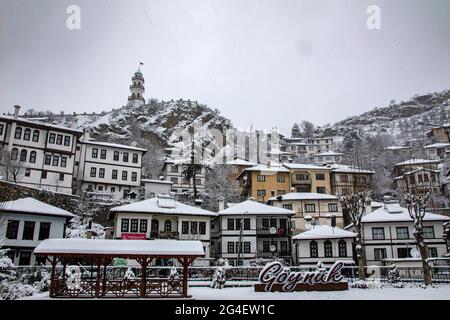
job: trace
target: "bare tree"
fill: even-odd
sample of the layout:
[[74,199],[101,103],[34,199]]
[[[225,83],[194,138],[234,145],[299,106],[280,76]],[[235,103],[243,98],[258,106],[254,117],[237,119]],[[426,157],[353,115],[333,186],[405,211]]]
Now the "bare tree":
[[362,238],[362,227],[361,222],[362,218],[366,212],[366,204],[370,199],[370,192],[360,192],[358,193],[341,197],[340,201],[344,210],[347,210],[354,228],[357,235],[355,241],[356,246],[355,247],[358,262],[359,276],[360,280],[365,280],[365,263],[364,244]]
[[404,197],[404,199],[409,215],[413,219],[414,229],[413,233],[415,241],[420,253],[422,262],[423,272],[424,281],[425,285],[431,285],[432,281],[431,268],[427,261],[428,257],[428,248],[424,240],[423,229],[423,222],[426,212],[426,205],[430,197],[429,193],[414,195],[416,194],[407,193]]
[[4,180],[9,181],[13,181],[15,184],[19,181],[24,169],[23,163],[19,157],[19,155],[12,152],[6,149],[2,149],[0,152],[0,162],[4,176]]

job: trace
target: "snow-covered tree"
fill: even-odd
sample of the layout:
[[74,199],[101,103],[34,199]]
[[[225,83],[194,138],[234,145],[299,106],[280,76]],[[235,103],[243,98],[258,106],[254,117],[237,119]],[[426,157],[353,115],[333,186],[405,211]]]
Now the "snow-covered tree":
[[291,130],[291,137],[294,138],[300,138],[302,134],[301,135],[301,130],[298,124],[296,123],[295,122]]
[[206,176],[205,187],[207,193],[206,196],[205,205],[208,210],[214,211],[218,211],[218,201],[217,199],[221,196],[225,198],[225,202],[228,203],[239,202],[240,200],[239,183],[235,180],[231,180],[230,177],[232,172],[231,166],[222,164],[218,164],[211,168]]
[[370,199],[370,192],[362,192],[358,193],[340,197],[340,201],[343,209],[347,211],[350,217],[350,220],[353,225],[355,232],[357,235],[355,239],[355,247],[358,263],[359,277],[361,280],[365,280],[365,265],[364,248],[364,244],[362,238],[362,229],[361,220],[365,213],[366,208],[366,204]]
[[425,285],[431,285],[432,281],[431,268],[427,260],[428,258],[428,249],[427,245],[424,240],[423,229],[423,222],[426,212],[426,206],[429,199],[429,193],[414,195],[416,194],[407,193],[404,198],[405,203],[408,210],[409,215],[413,221],[414,228],[413,233],[415,240],[417,246],[419,250],[421,256],[423,272],[423,276]]
[[17,151],[17,149],[13,149],[13,151],[9,151],[8,149],[2,148],[0,151],[0,163],[2,171],[3,178],[7,181],[11,181],[15,183],[19,182],[25,170],[24,164]]

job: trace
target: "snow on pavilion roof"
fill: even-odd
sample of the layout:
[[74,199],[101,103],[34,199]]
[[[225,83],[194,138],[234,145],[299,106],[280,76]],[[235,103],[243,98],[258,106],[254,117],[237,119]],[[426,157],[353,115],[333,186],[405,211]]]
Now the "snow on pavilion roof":
[[47,239],[41,242],[34,250],[34,254],[50,255],[54,254],[93,255],[128,256],[136,255],[149,256],[203,256],[205,255],[201,241],[180,240],[126,240],[69,238],[67,239]]
[[53,206],[30,197],[19,199],[17,200],[4,202],[0,203],[0,211],[5,212],[17,212],[29,214],[35,214],[56,216],[67,217],[72,217],[75,215],[70,212],[60,208]]
[[355,233],[344,230],[338,227],[332,227],[328,225],[318,225],[307,231],[301,233],[297,235],[292,238],[294,240],[301,240],[324,239],[334,239],[349,238],[353,238],[358,235]]
[[294,215],[296,212],[289,210],[264,204],[252,200],[248,200],[243,202],[235,204],[228,208],[218,212],[219,215],[243,215],[241,214],[248,215]]

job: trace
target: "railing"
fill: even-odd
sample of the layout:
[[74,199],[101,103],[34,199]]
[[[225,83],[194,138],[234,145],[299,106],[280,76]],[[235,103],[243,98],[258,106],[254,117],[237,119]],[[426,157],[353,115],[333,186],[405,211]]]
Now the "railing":
[[150,238],[153,239],[179,239],[179,234],[178,232],[164,231],[154,231],[150,232]]
[[256,230],[257,235],[266,236],[271,236],[275,237],[277,236],[282,237],[286,236],[291,235],[291,230],[289,229],[280,228],[276,228],[276,233],[273,233],[273,235],[270,231],[270,228],[266,228],[260,227]]
[[142,85],[130,85],[130,89],[136,88],[143,89],[144,89],[144,86]]

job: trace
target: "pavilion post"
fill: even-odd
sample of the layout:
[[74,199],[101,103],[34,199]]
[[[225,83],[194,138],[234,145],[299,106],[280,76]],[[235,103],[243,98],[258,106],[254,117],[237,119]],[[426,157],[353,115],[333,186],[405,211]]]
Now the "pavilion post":
[[102,288],[102,296],[104,296],[106,291],[107,274],[107,267],[108,263],[105,259],[103,267],[103,271]]
[[95,296],[98,298],[100,295],[100,275],[101,271],[102,259],[100,259],[100,258],[96,260],[96,277],[95,292]]
[[51,262],[52,267],[51,276],[51,281],[50,285],[49,296],[53,298],[54,296],[55,298],[55,276],[56,260],[56,256],[53,256],[52,263]]
[[187,297],[188,295],[188,269],[189,261],[187,257],[184,257],[183,260],[183,297]]
[[141,270],[141,275],[140,294],[141,298],[144,298],[146,295],[146,272],[149,261],[146,257],[141,259],[140,258]]

